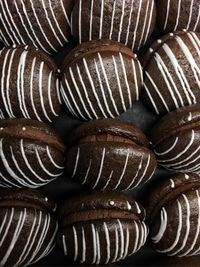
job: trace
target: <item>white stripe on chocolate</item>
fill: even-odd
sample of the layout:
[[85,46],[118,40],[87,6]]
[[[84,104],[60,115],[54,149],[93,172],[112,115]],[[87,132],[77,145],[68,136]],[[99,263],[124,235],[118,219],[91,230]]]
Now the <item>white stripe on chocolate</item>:
[[102,190],[103,191],[105,191],[112,179],[114,171],[112,170],[108,178],[107,180],[106,178],[107,181],[105,185]]
[[52,156],[48,145],[46,146],[47,156],[49,157],[50,161],[52,164],[52,166],[53,164],[55,168],[63,170],[64,168],[64,166],[62,166],[55,162],[56,161],[52,158],[54,157]]
[[[57,40],[61,47],[63,47],[64,43],[61,41],[56,32],[53,25],[52,24],[51,20],[49,19],[49,15],[47,11],[47,7],[45,5],[44,0],[40,0],[42,1],[42,4],[44,12],[46,19],[48,22],[50,28],[56,40]],[[49,4],[48,7],[50,7]]]
[[[23,11],[25,16],[28,23],[24,22],[23,18],[21,14],[17,5],[16,1],[14,1],[17,11],[18,14],[21,20],[23,26],[28,36],[35,47],[39,46],[44,51],[47,53],[49,53],[48,50],[46,50],[40,41],[40,40],[35,31],[32,24],[26,9],[24,2],[21,0],[20,1],[20,2],[22,5]],[[29,31],[30,28],[31,34]],[[37,44],[35,42],[36,40]],[[28,26],[30,27],[27,27]]]
[[84,110],[84,111],[91,120],[92,118],[88,110],[86,104],[85,106],[85,101],[83,99],[81,94],[79,90],[79,87],[78,86],[75,78],[71,67],[69,67],[69,73],[74,86],[75,90],[77,93],[80,100],[82,106]]
[[[20,179],[16,179],[17,182],[19,182],[19,184],[23,185],[30,188],[38,188],[36,187],[41,186],[44,184],[42,183],[36,183],[29,179],[31,178],[27,177],[20,167],[14,154],[12,146],[10,146],[11,156],[16,168],[19,172],[22,178],[23,177],[25,180]],[[27,182],[24,181],[26,180]]]
[[103,61],[103,60],[100,53],[98,53],[98,56],[99,60],[103,73],[104,78],[106,82],[107,87],[109,92],[110,98],[114,108],[117,116],[119,116],[120,115],[115,102],[111,88],[109,83],[107,74],[106,73],[105,67]]
[[127,46],[129,40],[130,30],[131,23],[132,19],[133,11],[134,4],[134,0],[132,0],[130,7],[131,7],[130,10],[129,18],[128,22],[128,26],[127,31],[125,45]]
[[129,149],[128,148],[127,153],[123,169],[122,168],[122,172],[120,178],[119,178],[117,183],[115,187],[112,189],[115,190],[119,187],[126,172],[127,167],[130,153]]
[[47,180],[42,179],[33,169],[31,166],[31,164],[29,162],[24,149],[24,141],[22,138],[20,141],[20,149],[22,156],[22,157],[24,161],[26,166],[31,173],[32,171],[32,173],[34,176],[35,177],[41,181],[41,182],[45,182],[46,184]]
[[183,217],[181,204],[180,204],[179,200],[177,200],[178,210],[178,226],[176,236],[174,241],[170,247],[166,249],[160,250],[156,250],[159,252],[163,253],[167,253],[173,250],[176,246],[178,244],[181,232],[183,223],[182,219]]
[[164,163],[168,168],[171,164],[172,163],[168,164],[166,163],[172,161],[176,160],[186,153],[187,153],[187,152],[190,148],[192,145],[194,141],[195,136],[195,132],[192,128],[191,135],[191,137],[187,145],[186,146],[181,152],[177,153],[176,154],[174,157],[163,160],[158,160],[159,163]]
[[[64,101],[64,102],[69,110],[75,117],[79,117],[70,103],[70,100],[68,98],[67,94],[66,94],[64,89],[61,83],[61,94]],[[67,79],[65,79],[65,83],[68,89],[69,91],[70,89]]]
[[99,35],[99,39],[103,38],[102,37],[102,32],[103,24],[104,10],[104,0],[102,0],[101,3],[101,9],[100,20]]
[[57,174],[51,172],[47,169],[42,161],[41,157],[39,153],[38,148],[36,145],[35,148],[36,157],[38,161],[39,165],[44,172],[51,177],[54,177],[55,178],[61,175],[62,173],[63,172],[59,173],[55,173]]
[[90,24],[89,37],[89,41],[93,40],[92,39],[92,33],[93,19],[93,12],[94,4],[94,0],[91,0],[91,6],[90,11],[91,9],[90,14]]
[[[56,115],[54,116],[59,116],[58,112],[57,114],[53,106],[52,97],[51,98],[52,83],[52,78],[53,72],[52,70],[49,74],[48,81],[48,99],[52,114]],[[57,95],[58,97],[59,100],[59,94]]]
[[124,16],[125,15],[124,12],[125,8],[125,4],[126,0],[123,0],[122,5],[122,9],[120,21],[119,27],[118,38],[118,42],[122,41],[121,40],[121,36],[123,28],[123,24]]
[[33,0],[30,0],[32,10],[35,18],[37,22],[37,26],[38,25],[43,36],[46,42],[49,46],[54,52],[58,52],[57,50],[52,44],[48,38],[48,37],[44,31],[41,24],[40,23],[37,13],[34,6]]
[[190,205],[188,199],[185,194],[182,194],[183,197],[185,201],[186,205],[186,221],[185,226],[186,224],[186,229],[185,236],[184,236],[182,244],[180,248],[176,250],[169,254],[170,256],[174,256],[175,255],[184,249],[186,245],[189,235],[190,231]]
[[[48,3],[49,3],[49,7],[55,23],[58,30],[65,42],[68,42],[68,40],[63,32],[61,28],[61,25],[59,25],[59,22],[56,17],[53,9],[52,6],[51,0],[49,0]],[[60,0],[63,12],[69,25],[70,25],[70,23],[64,7],[63,4],[63,0]]]
[[119,237],[117,225],[115,225],[115,252],[114,257],[112,261],[113,262],[117,261],[119,250]]
[[65,237],[65,235],[62,235],[62,241],[64,253],[65,256],[67,256],[67,247]]
[[93,93],[97,102],[97,104],[99,108],[101,111],[101,112],[105,118],[107,117],[102,106],[100,101],[99,100],[96,90],[94,82],[91,74],[89,68],[88,64],[85,58],[83,58],[83,62],[85,69],[86,72],[91,86],[92,90]]
[[77,232],[75,226],[71,227],[73,228],[74,240],[74,249],[75,247],[74,261],[76,261],[78,257],[78,239]]
[[[92,112],[94,117],[97,119],[98,119],[98,115],[96,113],[92,103],[90,99],[88,94],[87,89],[83,80],[83,78],[81,74],[79,66],[76,64],[77,71],[79,79],[81,83],[84,93],[85,97]],[[92,118],[92,117],[89,113],[89,118],[93,119]]]
[[112,12],[111,25],[110,30],[109,39],[112,40],[112,37],[114,25],[115,14],[116,6],[116,1],[113,1],[113,7]]
[[[180,255],[180,257],[182,257],[190,254],[192,256],[197,254],[198,252],[199,254],[199,248],[194,251],[193,250],[197,243],[198,237],[199,239],[200,227],[200,198],[198,190],[195,191],[197,196],[198,212],[198,219],[196,231],[195,236],[193,242],[189,248],[185,253]],[[192,251],[192,255],[191,253]]]
[[5,254],[0,263],[1,266],[5,266],[6,263],[16,243],[21,232],[25,220],[27,215],[26,214],[26,208],[24,208],[24,210],[20,212],[19,219],[14,232],[13,235],[13,237],[7,250]]
[[92,161],[90,158],[89,164],[87,169],[86,174],[83,180],[82,184],[84,184],[88,181],[87,180],[91,167]]
[[82,42],[82,0],[79,0],[79,44],[83,43]]
[[157,150],[154,150],[154,153],[158,156],[163,156],[167,154],[173,150],[176,146],[179,140],[179,137],[176,137],[174,143],[173,142],[172,146],[168,147],[170,148],[162,152],[158,152]]
[[94,232],[96,232],[94,224],[91,224],[92,235],[93,241],[93,260],[91,264],[95,264],[96,263],[97,253],[96,244],[97,246],[96,237],[96,233]]
[[152,238],[153,243],[155,243],[155,244],[159,242],[162,239],[167,227],[168,220],[167,219],[167,212],[165,208],[163,207],[160,212],[161,221],[160,226],[160,227],[157,234],[154,236]]
[[172,0],[168,0],[167,5],[166,14],[165,21],[163,29],[164,31],[166,29],[168,22],[170,7],[170,1]]
[[82,227],[82,256],[81,263],[84,263],[86,259],[86,243],[85,234],[84,227]]
[[72,174],[72,178],[74,178],[76,174],[77,169],[79,161],[80,153],[80,147],[78,147],[76,157],[76,159],[73,172]]
[[183,0],[177,0],[179,1],[178,4],[177,14],[176,23],[174,30],[175,31],[176,31],[179,23],[180,14],[181,6],[181,1]]
[[123,72],[125,82],[127,89],[128,96],[129,102],[129,107],[132,107],[132,101],[131,92],[128,80],[127,73],[123,57],[121,53],[119,53],[120,60]]
[[107,149],[103,148],[101,160],[100,166],[96,181],[93,187],[92,186],[93,190],[98,184],[101,177],[102,171],[104,164],[104,162],[106,150]]
[[[106,110],[111,118],[114,118],[115,116],[111,111],[109,105],[107,101],[107,96],[106,98],[105,92],[104,85],[103,87],[102,81],[99,70],[99,67],[98,67],[96,59],[94,59],[94,62],[97,75],[99,84],[100,86],[101,94],[103,98],[103,100]],[[109,116],[105,115],[107,119],[107,117]]]
[[122,87],[121,86],[120,77],[116,61],[114,54],[112,57],[114,65],[115,73],[118,86],[119,90],[120,97],[121,99],[122,105],[124,112],[127,110],[124,99]]
[[107,257],[105,263],[105,264],[109,264],[108,263],[110,260],[110,245],[111,247],[109,232],[108,228],[106,223],[104,222],[103,226],[104,224],[104,229],[106,240],[106,245]]
[[132,50],[134,50],[136,39],[139,25],[139,21],[141,17],[142,2],[144,1],[140,1],[139,4],[138,12],[137,13],[137,17],[136,21],[135,28],[133,35],[132,46]]

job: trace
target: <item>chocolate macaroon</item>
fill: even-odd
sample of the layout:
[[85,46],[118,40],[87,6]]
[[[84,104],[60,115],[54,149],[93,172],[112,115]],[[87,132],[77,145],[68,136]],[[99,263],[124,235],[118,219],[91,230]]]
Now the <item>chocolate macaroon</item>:
[[48,0],[21,1],[5,0],[0,2],[0,30],[1,37],[6,46],[17,45],[32,45],[39,48],[45,52],[50,54],[58,52],[68,41],[70,37],[71,29],[70,22],[71,12],[73,5],[73,0],[48,1]]
[[139,99],[139,95],[143,82],[143,75],[140,63],[137,58],[137,57],[130,49],[119,43],[108,40],[104,41],[93,41],[82,44],[74,49],[65,59],[62,67],[61,94],[66,105],[70,112],[75,116],[82,119],[87,120],[111,117],[114,118],[133,106],[134,102]]
[[87,264],[107,264],[121,260],[122,260],[139,250],[144,244],[146,240],[148,232],[147,227],[144,221],[145,217],[145,210],[133,199],[129,196],[119,193],[114,192],[110,193],[95,192],[88,195],[84,195],[70,199],[63,204],[58,211],[61,222],[61,228],[58,234],[57,242],[64,252],[64,254],[76,262]]
[[199,4],[199,0],[191,0],[193,1],[187,0],[174,1],[170,0],[157,0],[156,3],[157,9],[160,11],[157,13],[157,17],[158,23],[160,27],[163,31],[168,32],[186,29],[187,30],[195,31],[199,32],[200,30],[200,18],[199,11],[200,13]]
[[146,207],[148,216],[147,216],[150,229],[151,238],[156,250],[161,253],[167,254],[169,256],[177,256],[179,257],[200,255],[200,233],[199,235],[200,227],[200,176],[196,174],[177,174],[166,179],[159,179],[163,181],[159,184],[155,185],[147,199],[147,205]]
[[130,190],[148,181],[153,175],[157,165],[156,159],[154,153],[149,148],[149,143],[142,131],[130,123],[117,120],[107,119],[101,119],[83,124],[74,130],[71,134],[70,143],[71,148],[67,151],[66,158],[66,170],[71,178],[94,189],[103,190]]
[[54,214],[56,208],[56,204],[46,196],[35,190],[25,189],[0,189],[0,242],[1,246],[0,253],[0,266],[7,266],[11,267],[18,266],[26,266],[38,261],[50,253],[55,245],[55,239],[58,227]]
[[170,170],[178,172],[185,172],[200,173],[200,158],[199,154],[200,148],[199,141],[200,131],[199,127],[200,123],[200,104],[196,104],[191,106],[182,108],[178,110],[171,112],[163,117],[151,130],[149,136],[153,146],[155,154],[158,160],[158,164]]
[[18,118],[22,117],[30,119],[36,119],[40,121],[51,122],[59,115],[61,103],[60,98],[58,75],[56,64],[53,61],[49,56],[35,48],[27,46],[12,46],[14,47],[4,48],[0,54],[0,82],[1,80],[0,89],[0,118]]
[[144,83],[146,94],[149,104],[157,114],[163,114],[181,107],[191,105],[200,102],[200,54],[199,49],[200,33],[196,32],[191,32],[181,31],[183,32],[170,33],[159,39],[150,47],[144,59],[145,65],[145,74]]
[[77,0],[74,6],[72,14],[72,34],[79,43],[87,41],[102,39],[108,39],[120,42],[124,44],[136,52],[143,44],[145,44],[149,36],[150,36],[154,29],[156,17],[156,10],[154,0],[136,0],[138,1],[130,0],[110,0],[99,1],[97,0]]
[[21,187],[36,188],[46,184],[58,177],[63,173],[64,165],[64,152],[65,148],[53,128],[44,123],[32,120],[20,119],[7,119],[5,120],[0,120],[0,187]]

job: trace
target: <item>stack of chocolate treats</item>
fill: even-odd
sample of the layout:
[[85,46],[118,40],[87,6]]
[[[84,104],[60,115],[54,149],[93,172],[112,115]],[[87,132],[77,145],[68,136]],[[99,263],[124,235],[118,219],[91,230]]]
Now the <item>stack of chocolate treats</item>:
[[[78,264],[95,265],[104,265],[120,261],[138,251],[146,242],[148,233],[156,250],[169,256],[190,256],[200,254],[200,76],[200,1],[140,0],[0,0],[0,36],[4,46],[0,53],[0,266],[25,266],[35,263],[50,253],[56,244],[66,254],[66,263],[70,260]],[[82,192],[63,201],[59,206],[40,188],[51,182],[60,183],[56,179],[62,175],[82,185]],[[62,141],[55,127],[61,112],[62,104],[70,115],[83,122],[66,134],[67,142]],[[145,210],[133,197],[134,192],[138,193],[147,181],[148,194],[143,194],[142,200]],[[140,100],[151,109],[143,113],[139,111],[136,102]],[[152,111],[157,114],[155,126],[149,120]],[[141,130],[143,117],[147,129],[148,139]],[[165,178],[160,175],[153,176],[156,170],[165,169]]]

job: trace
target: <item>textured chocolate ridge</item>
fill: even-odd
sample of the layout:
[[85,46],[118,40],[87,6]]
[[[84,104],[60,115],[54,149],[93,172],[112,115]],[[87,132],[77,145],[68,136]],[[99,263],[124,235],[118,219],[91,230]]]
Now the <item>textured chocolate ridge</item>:
[[68,141],[72,144],[76,143],[78,140],[90,135],[102,135],[107,134],[115,136],[123,137],[129,139],[137,144],[141,146],[149,147],[149,143],[146,137],[141,130],[130,123],[118,120],[108,119],[100,119],[102,120],[97,120],[93,121],[83,124],[75,129],[72,133],[70,137],[70,141]]
[[121,43],[115,42],[117,41],[105,40],[94,40],[96,41],[91,41],[81,44],[73,49],[66,57],[62,65],[61,69],[63,70],[68,67],[69,63],[70,65],[72,64],[85,56],[102,52],[117,52],[125,54],[130,57],[134,59],[135,58],[137,58],[137,55],[132,52],[133,51]]

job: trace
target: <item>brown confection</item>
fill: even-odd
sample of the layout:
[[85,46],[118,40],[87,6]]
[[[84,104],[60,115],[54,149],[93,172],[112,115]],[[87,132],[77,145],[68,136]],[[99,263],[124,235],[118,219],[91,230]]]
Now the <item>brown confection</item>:
[[57,242],[67,256],[76,262],[88,264],[106,264],[119,261],[134,253],[142,247],[146,240],[148,232],[146,224],[144,223],[145,215],[145,210],[135,201],[129,196],[119,193],[113,192],[109,193],[95,192],[88,195],[84,195],[70,199],[61,206],[58,213],[61,221],[61,228],[58,234]]
[[199,143],[200,131],[199,127],[200,123],[200,104],[196,104],[191,106],[182,108],[178,110],[171,112],[163,117],[152,129],[150,132],[150,140],[152,141],[154,150],[158,160],[158,164],[170,170],[173,170],[177,172],[187,172],[200,173],[200,158],[199,154],[200,148]]
[[194,256],[200,254],[200,237],[199,233],[200,227],[200,176],[196,174],[178,174],[164,179],[162,177],[160,184],[155,185],[148,198],[146,207],[148,216],[147,216],[150,229],[150,235],[155,247],[158,252],[167,254],[169,256],[177,256],[181,257],[186,256]]
[[199,54],[200,33],[196,32],[188,32],[185,31],[181,32],[170,33],[159,39],[150,47],[144,59],[145,71],[145,77],[144,84],[147,98],[149,103],[157,114],[163,114],[181,107],[191,105],[200,102],[200,52]]
[[75,129],[71,134],[71,148],[67,151],[66,160],[66,169],[71,178],[94,189],[103,190],[129,190],[148,181],[152,177],[157,165],[155,157],[153,153],[149,148],[149,143],[145,136],[140,129],[129,123],[117,120],[107,119],[103,119],[86,123]]
[[178,1],[166,0],[156,0],[156,4],[158,12],[157,16],[157,20],[160,27],[163,31],[168,32],[186,29],[187,30],[195,31],[199,32],[200,30],[199,3],[200,5],[199,0],[182,0]]
[[73,0],[48,1],[48,0],[21,1],[5,0],[0,2],[0,21],[1,37],[3,41],[6,46],[17,45],[22,45],[26,44],[35,46],[47,53],[52,54],[56,52],[64,46],[68,41],[70,36],[71,30],[70,20],[71,12],[73,5]]
[[51,122],[59,115],[61,103],[60,98],[58,76],[56,64],[53,61],[49,56],[35,48],[27,46],[21,46],[15,47],[9,48],[5,48],[1,51],[0,58],[0,78],[1,82],[0,89],[1,90],[0,97],[0,118],[18,118],[22,117],[30,119],[36,119],[40,121]]
[[136,55],[128,48],[121,44],[113,41],[105,40],[103,41],[93,41],[85,43],[77,47],[68,55],[64,61],[62,69],[61,94],[66,105],[70,112],[77,117],[86,120],[105,118],[109,117],[114,118],[133,106],[134,102],[139,99],[139,93],[141,89],[143,81],[143,76],[141,67]]
[[64,165],[64,146],[59,139],[54,130],[54,129],[44,123],[32,120],[20,119],[9,119],[5,120],[0,120],[0,187],[24,187],[35,188],[46,184],[58,177],[63,173]]
[[154,0],[141,0],[137,1],[129,0],[110,0],[105,0],[101,1],[95,0],[77,0],[74,6],[72,16],[72,34],[79,43],[87,41],[102,39],[109,39],[123,43],[133,50],[136,51],[145,43],[153,31],[155,25],[156,15],[156,10]]
[[56,209],[56,204],[51,200],[39,192],[34,190],[26,189],[0,189],[0,240],[1,244],[0,255],[0,266],[7,266],[11,267],[18,266],[27,266],[39,260],[48,255],[55,245],[55,237],[57,232],[58,226],[53,214]]

